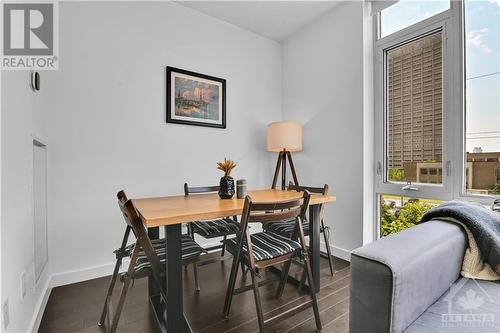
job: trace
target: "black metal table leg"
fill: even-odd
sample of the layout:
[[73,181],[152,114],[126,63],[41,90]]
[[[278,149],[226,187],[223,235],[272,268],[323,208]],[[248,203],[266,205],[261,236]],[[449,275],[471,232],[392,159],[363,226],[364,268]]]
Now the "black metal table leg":
[[165,227],[166,241],[167,242],[166,247],[167,258],[166,263],[167,302],[166,306],[167,320],[167,332],[171,333],[184,332],[185,328],[183,314],[183,291],[182,284],[181,237],[181,224],[173,224]]
[[320,215],[320,211],[321,205],[310,205],[309,208],[309,246],[311,267],[315,286],[316,292],[320,292],[320,220],[319,222]]

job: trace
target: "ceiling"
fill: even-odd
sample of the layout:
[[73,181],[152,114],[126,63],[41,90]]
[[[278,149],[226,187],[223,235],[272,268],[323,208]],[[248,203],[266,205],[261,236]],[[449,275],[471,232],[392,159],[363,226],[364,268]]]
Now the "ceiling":
[[340,1],[329,1],[176,1],[180,4],[248,30],[277,41],[282,41],[308,23],[332,8]]

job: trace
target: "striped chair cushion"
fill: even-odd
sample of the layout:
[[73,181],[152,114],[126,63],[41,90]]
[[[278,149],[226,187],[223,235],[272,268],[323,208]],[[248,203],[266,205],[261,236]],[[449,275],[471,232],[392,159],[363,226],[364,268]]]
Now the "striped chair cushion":
[[235,222],[232,218],[225,218],[221,219],[209,220],[200,221],[196,221],[192,222],[193,232],[198,234],[206,238],[210,238],[234,234],[239,231],[239,223]]
[[[182,261],[194,259],[202,254],[204,251],[192,238],[186,235],[182,235],[181,241],[182,243],[182,250],[181,255]],[[156,239],[151,241],[156,253],[158,256],[162,264],[165,264],[166,259],[165,242],[165,238],[160,239]],[[135,266],[136,273],[144,269],[150,268],[150,263],[142,249],[139,253],[136,265]],[[133,249],[134,243],[128,247],[130,251]]]
[[[283,221],[279,221],[267,223],[266,222],[263,226],[264,230],[268,231],[287,237],[291,237],[294,231],[295,225],[295,220],[287,220]],[[305,236],[309,236],[309,224],[310,223],[306,222],[302,224],[303,231]]]
[[[251,234],[252,250],[253,256],[256,261],[268,260],[287,254],[294,252],[302,248],[299,243],[288,238],[271,232],[258,232],[260,233]],[[237,247],[237,238],[232,238],[225,241],[228,251],[234,255]],[[246,244],[243,247],[243,254],[248,256]]]

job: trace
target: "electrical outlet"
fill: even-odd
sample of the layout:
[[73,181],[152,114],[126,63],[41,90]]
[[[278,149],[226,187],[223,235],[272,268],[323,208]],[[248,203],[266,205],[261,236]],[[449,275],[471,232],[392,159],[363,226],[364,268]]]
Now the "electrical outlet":
[[23,300],[25,298],[26,294],[26,271],[22,272],[20,279],[20,283],[21,289],[20,288],[21,294],[21,300]]
[[3,326],[4,330],[6,330],[10,322],[9,313],[9,304],[8,299],[3,303],[2,308]]

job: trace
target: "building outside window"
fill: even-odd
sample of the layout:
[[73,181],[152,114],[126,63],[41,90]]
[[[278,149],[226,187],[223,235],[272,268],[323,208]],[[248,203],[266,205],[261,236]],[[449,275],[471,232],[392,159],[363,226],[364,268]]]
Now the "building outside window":
[[434,163],[436,168],[442,165],[442,127],[443,123],[442,92],[442,33],[440,31],[388,51],[387,56],[387,145],[389,176],[389,181],[402,181],[398,174],[405,174],[404,181],[419,182],[415,170],[423,168],[419,163]]

